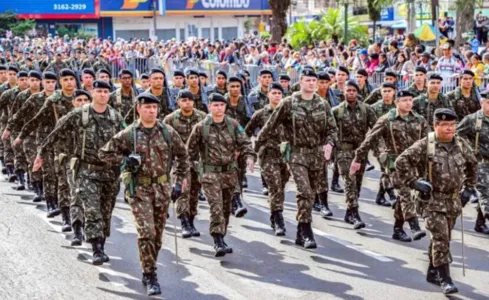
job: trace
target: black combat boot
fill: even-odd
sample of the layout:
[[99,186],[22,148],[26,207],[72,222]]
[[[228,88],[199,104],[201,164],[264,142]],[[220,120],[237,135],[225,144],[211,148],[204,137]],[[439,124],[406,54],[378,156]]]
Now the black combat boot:
[[325,218],[333,216],[333,214],[331,210],[329,209],[328,200],[328,194],[327,192],[323,192],[319,194],[319,198],[321,203],[321,208],[320,213],[321,217]]
[[440,284],[442,291],[445,295],[457,293],[458,292],[458,288],[454,285],[450,276],[450,273],[449,264],[445,264],[437,267],[438,273],[440,280]]
[[485,234],[489,234],[489,228],[486,224],[482,211],[480,207],[477,210],[477,218],[475,224],[474,230],[479,233]]
[[410,219],[409,218],[408,222],[410,226],[412,232],[412,236],[413,240],[419,240],[427,235],[426,234],[424,231],[422,231],[419,225],[419,222],[417,217],[414,217]]
[[91,243],[92,245],[93,257],[92,264],[95,265],[102,265],[104,262],[102,246],[100,239],[96,238],[98,239],[94,239]]
[[321,203],[320,203],[318,194],[316,192],[315,196],[315,200],[313,206],[313,210],[317,212],[320,212],[321,210]]
[[207,200],[207,199],[202,190],[199,190],[198,195],[198,200],[201,201],[206,202]]
[[6,165],[8,178],[8,182],[10,183],[14,183],[17,179],[17,177],[14,171],[14,169],[13,165]]
[[382,206],[386,206],[386,207],[391,205],[385,198],[385,191],[382,183],[381,181],[379,188],[376,198],[375,203],[378,205]]
[[334,172],[331,184],[331,190],[337,193],[344,193],[344,191],[339,184],[339,173]]
[[356,230],[361,229],[365,227],[365,223],[361,220],[358,210],[358,207],[355,207],[351,209],[353,224],[353,228]]
[[312,229],[312,224],[310,223],[298,223],[297,230],[297,235],[295,243],[305,248],[306,249],[313,249],[317,248],[317,245],[314,239],[314,237]]
[[59,209],[57,206],[56,199],[52,197],[48,197],[46,200],[47,208],[47,216],[48,218],[52,218],[59,215],[61,213]]
[[224,250],[226,254],[232,254],[233,252],[233,248],[229,247],[225,241],[224,239],[224,235],[222,238],[222,242],[224,246]]
[[4,157],[2,156],[0,156],[1,171],[3,175],[7,175],[7,169],[4,162]]
[[72,225],[74,234],[73,238],[71,242],[71,246],[81,246],[82,244],[83,238],[82,229],[82,225],[81,221],[75,221]]
[[161,288],[157,278],[156,273],[151,273],[147,278],[147,285],[146,283],[147,291],[147,295],[149,296],[156,295],[160,295],[161,293]]
[[242,202],[241,201],[240,194],[237,194],[237,193],[233,195],[232,202],[232,212],[235,217],[240,218],[244,216],[247,212],[247,208],[243,206]]
[[198,237],[200,236],[200,232],[195,228],[194,222],[195,216],[190,216],[188,219],[191,230],[191,235],[194,237]]
[[103,262],[105,263],[110,261],[110,260],[109,256],[105,253],[105,246],[106,238],[102,238],[101,241],[102,258]]
[[218,234],[213,234],[214,244],[215,253],[215,257],[221,257],[226,255],[226,248],[224,244],[223,237],[222,235]]
[[35,197],[33,198],[33,202],[41,202],[43,197],[42,184],[42,182],[35,182],[33,183],[34,187]]
[[17,170],[16,172],[18,183],[19,184],[15,187],[12,187],[14,190],[21,191],[25,190],[25,182],[24,171],[22,170]]
[[29,172],[27,172],[26,176],[27,180],[26,182],[28,190],[34,190],[34,187],[32,183],[31,184],[31,180]]
[[395,240],[398,240],[402,242],[410,242],[412,241],[411,237],[408,236],[403,229],[403,223],[405,223],[401,220],[396,219],[395,221],[392,238]]
[[433,284],[440,286],[440,278],[439,278],[437,269],[433,266],[433,263],[431,253],[431,243],[429,250],[428,248],[429,264],[427,272],[426,281]]
[[390,203],[398,202],[397,201],[397,196],[395,192],[395,189],[394,188],[390,188],[386,190],[387,194],[389,195]]
[[349,224],[354,224],[354,222],[352,214],[351,209],[348,209],[347,207],[345,214],[344,221]]
[[61,210],[63,224],[62,227],[62,232],[70,232],[72,231],[70,215],[70,208],[68,207],[63,207]]
[[243,188],[247,188],[248,186],[248,181],[246,175],[243,177],[242,186]]
[[262,194],[267,196],[269,195],[269,191],[268,186],[263,175],[261,175],[262,185]]
[[183,215],[179,217],[180,221],[181,221],[182,235],[183,238],[190,238],[192,235],[192,229],[190,226],[189,221],[185,213]]
[[273,219],[273,227],[276,236],[285,236],[286,229],[285,228],[284,219],[282,213],[282,211],[274,211],[272,214],[271,219]]

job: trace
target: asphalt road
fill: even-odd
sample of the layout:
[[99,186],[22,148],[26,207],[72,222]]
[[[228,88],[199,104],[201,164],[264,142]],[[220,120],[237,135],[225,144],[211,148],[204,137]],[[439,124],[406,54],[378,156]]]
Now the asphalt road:
[[[249,213],[242,219],[232,217],[226,242],[234,248],[234,253],[221,258],[215,258],[211,238],[208,232],[209,215],[207,202],[200,202],[196,225],[202,234],[200,238],[182,239],[179,234],[180,228],[177,223],[179,264],[176,263],[173,223],[170,217],[164,236],[164,247],[159,254],[158,275],[163,294],[159,299],[333,299],[445,299],[438,287],[426,282],[428,237],[410,244],[391,240],[393,219],[391,209],[377,206],[374,202],[379,176],[378,169],[366,174],[360,200],[360,214],[368,226],[360,231],[355,231],[343,221],[345,210],[343,195],[330,193],[330,201],[334,216],[326,221],[315,212],[313,225],[318,248],[312,251],[299,248],[294,243],[296,230],[295,213],[295,186],[292,182],[287,185],[285,212],[287,232],[286,237],[275,237],[269,225],[269,215],[266,196],[262,196],[259,173],[249,174],[249,188],[243,196]],[[6,181],[0,179],[0,299],[149,299],[140,281],[141,275],[137,250],[136,233],[129,207],[119,197],[112,219],[112,235],[107,241],[106,252],[111,258],[110,263],[97,267],[91,265],[91,249],[88,244],[78,247],[70,247],[71,233],[65,234],[60,233],[61,218],[45,219],[45,205],[32,202],[32,193],[14,191]],[[452,250],[454,262],[451,266],[452,276],[460,291],[453,299],[489,299],[489,237],[474,232],[475,209],[467,206],[464,213],[466,277],[462,273],[461,224],[460,218],[453,233]]]

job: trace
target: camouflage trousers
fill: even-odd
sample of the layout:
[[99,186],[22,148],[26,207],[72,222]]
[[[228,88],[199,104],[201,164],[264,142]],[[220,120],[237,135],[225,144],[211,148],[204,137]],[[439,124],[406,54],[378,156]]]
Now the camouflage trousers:
[[16,137],[13,137],[17,135],[12,134],[10,137],[10,145],[11,145],[14,156],[14,167],[15,171],[17,171],[21,170],[25,172],[28,171],[28,165],[25,153],[24,154],[23,146],[24,145],[20,144],[15,147],[13,147],[13,143]]
[[479,204],[483,214],[489,214],[489,163],[484,162],[480,162],[479,164],[478,173],[478,181],[477,188],[480,194]]
[[285,186],[289,179],[290,175],[286,163],[281,161],[281,159],[270,157],[265,157],[264,159],[260,159],[260,165],[262,174],[268,186],[269,192],[269,203],[271,212],[280,211],[284,211],[284,207],[285,191],[284,193]]
[[68,162],[65,167],[66,167],[66,176],[69,188],[70,209],[70,213],[72,225],[74,222],[79,221],[83,224],[84,224],[84,216],[83,203],[82,203],[80,198],[76,197],[75,198],[76,188],[71,168],[70,170],[70,165]]
[[[2,141],[0,141],[0,157],[3,158],[4,156],[4,145]],[[6,124],[3,123],[5,122],[0,122],[0,131],[2,135],[4,130]]]
[[137,231],[138,244],[140,263],[144,273],[149,274],[155,271],[159,252],[162,246],[163,240],[163,233],[166,223],[168,208],[170,201],[171,187],[169,183],[159,184],[154,183],[150,185],[140,185],[135,188],[134,197],[130,197],[130,192],[126,189],[125,194],[133,214]]
[[183,190],[182,195],[178,198],[176,203],[177,205],[176,210],[178,218],[185,214],[188,216],[196,216],[198,211],[197,212],[198,206],[198,193],[201,188],[201,184],[199,180],[199,176],[198,172],[191,168],[189,174],[188,172],[186,177],[187,181],[187,187]]
[[52,199],[57,197],[57,178],[55,169],[54,164],[55,166],[54,159],[54,154],[51,152],[43,157],[42,172],[43,190],[45,198],[49,198]]
[[411,189],[408,187],[403,187],[397,190],[397,203],[394,212],[394,217],[398,220],[407,221],[417,216],[415,198],[412,197],[411,193]]
[[33,165],[35,158],[37,154],[37,146],[35,142],[35,137],[27,137],[23,142],[23,151],[25,154],[26,159],[28,164],[27,166],[27,170],[26,170],[30,176],[30,179],[31,183],[34,182],[41,182],[42,180],[42,171],[32,172]]
[[239,155],[237,159],[237,167],[238,165],[237,174],[238,178],[236,186],[234,192],[234,194],[241,194],[243,189],[243,181],[246,175],[246,167],[247,169],[246,161],[246,157],[242,155]]
[[57,192],[58,204],[60,208],[70,207],[70,191],[67,179],[66,165],[67,163],[65,157],[62,162],[59,161],[59,157],[55,157],[55,165],[57,180]]
[[451,232],[454,227],[456,222],[456,218],[448,216],[446,213],[429,211],[425,213],[425,227],[430,233],[431,240],[430,247],[429,255],[432,259],[434,267],[437,267],[444,264],[448,264],[452,262],[452,256],[450,252],[450,248]]
[[336,157],[339,169],[339,172],[343,179],[345,184],[345,194],[347,209],[351,209],[359,206],[358,201],[362,185],[363,178],[365,171],[366,165],[365,161],[360,168],[354,175],[350,175],[350,167],[355,155],[355,150],[341,150],[337,152],[337,157]]
[[229,171],[231,172],[216,173],[212,172],[204,173],[201,181],[204,192],[208,200],[210,213],[210,228],[209,230],[211,235],[217,234],[226,235],[231,211],[232,196],[236,187],[238,179],[236,171]]
[[87,243],[99,238],[106,238],[110,236],[110,225],[112,213],[115,204],[116,198],[120,188],[120,183],[118,179],[111,170],[92,171],[83,168],[79,168],[75,181],[76,189],[75,196],[83,203],[83,207],[85,214],[85,219],[84,230]]
[[[2,140],[3,148],[3,154],[5,165],[9,165],[14,166],[14,154],[13,150],[11,146],[11,142],[10,138],[6,138],[8,139]],[[6,126],[3,126],[0,132],[4,133],[2,132],[4,131]]]

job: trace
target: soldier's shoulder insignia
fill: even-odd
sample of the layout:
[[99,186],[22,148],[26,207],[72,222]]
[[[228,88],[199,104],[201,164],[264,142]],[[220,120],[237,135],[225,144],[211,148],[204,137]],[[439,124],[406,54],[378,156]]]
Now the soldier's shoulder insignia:
[[245,132],[244,131],[244,129],[240,124],[237,129],[239,133]]
[[329,112],[332,117],[334,114],[332,109],[330,109]]

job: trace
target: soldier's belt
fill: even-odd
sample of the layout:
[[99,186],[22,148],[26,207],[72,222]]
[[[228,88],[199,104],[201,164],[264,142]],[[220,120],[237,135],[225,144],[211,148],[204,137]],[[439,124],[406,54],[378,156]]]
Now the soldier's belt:
[[235,167],[237,167],[235,162],[232,163],[227,165],[222,166],[218,166],[206,164],[204,164],[203,169],[204,173],[212,172],[217,173],[227,172],[237,168]]
[[339,149],[342,150],[352,150],[356,148],[354,144],[350,143],[340,143],[338,146]]
[[317,146],[313,148],[304,148],[293,146],[291,146],[291,149],[292,153],[310,154],[315,154],[323,151],[323,147],[321,146]]
[[87,163],[85,162],[81,162],[80,164],[80,168],[86,169],[90,171],[99,171],[108,170],[109,168],[105,166],[96,165]]
[[156,184],[160,184],[164,183],[168,181],[168,176],[166,175],[161,175],[163,176],[155,177],[148,177],[140,176],[138,179],[138,183],[144,185],[150,185],[154,183]]

